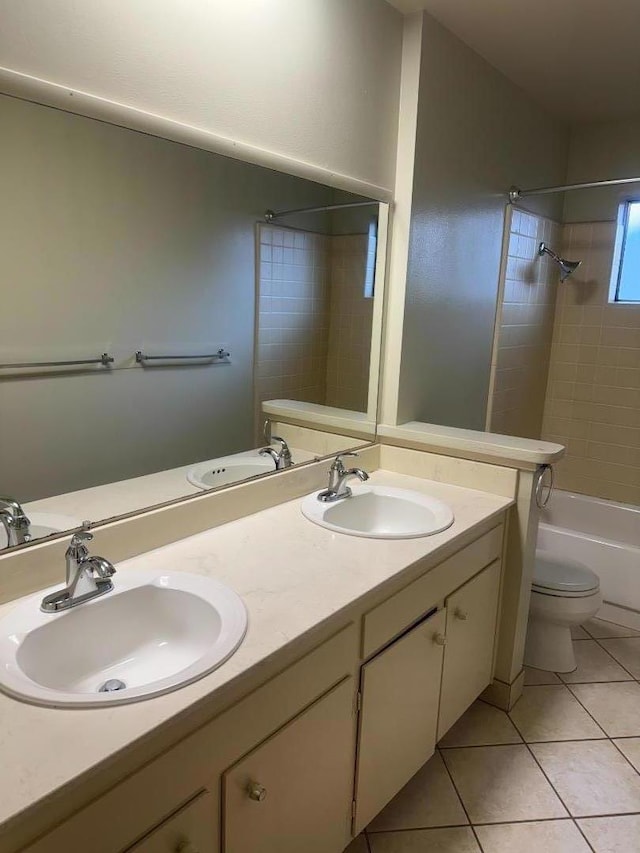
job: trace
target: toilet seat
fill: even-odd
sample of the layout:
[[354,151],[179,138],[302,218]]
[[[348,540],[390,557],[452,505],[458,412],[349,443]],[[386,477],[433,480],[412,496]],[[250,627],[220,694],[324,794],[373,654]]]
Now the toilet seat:
[[587,567],[575,561],[559,559],[544,551],[537,551],[535,561],[532,585],[532,591],[545,595],[569,598],[590,596],[599,590],[599,579],[596,574]]

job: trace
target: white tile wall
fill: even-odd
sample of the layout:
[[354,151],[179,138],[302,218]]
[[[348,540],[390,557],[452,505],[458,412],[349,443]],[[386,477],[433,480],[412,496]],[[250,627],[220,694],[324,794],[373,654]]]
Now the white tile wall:
[[542,240],[558,248],[560,241],[560,226],[551,220],[513,208],[511,214],[507,255],[501,282],[492,368],[492,388],[490,396],[488,427],[492,432],[539,439],[541,433],[552,333],[558,275],[548,258],[538,256],[538,245]]

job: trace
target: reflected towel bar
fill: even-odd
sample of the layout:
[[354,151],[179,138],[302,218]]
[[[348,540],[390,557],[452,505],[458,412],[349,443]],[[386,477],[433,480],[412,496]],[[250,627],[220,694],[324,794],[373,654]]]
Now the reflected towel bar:
[[114,358],[105,352],[99,358],[75,360],[36,362],[12,363],[0,363],[0,369],[5,369],[59,367],[87,365],[92,364],[98,364],[107,367],[114,362]]
[[146,354],[141,351],[137,351],[135,355],[136,362],[140,364],[151,361],[197,360],[201,361],[206,360],[223,360],[230,357],[230,353],[222,348],[216,351],[218,352],[205,354],[183,355],[150,355]]

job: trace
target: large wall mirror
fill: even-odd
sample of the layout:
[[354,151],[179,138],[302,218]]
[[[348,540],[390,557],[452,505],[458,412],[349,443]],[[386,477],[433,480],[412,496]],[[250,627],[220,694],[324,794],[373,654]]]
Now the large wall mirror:
[[[14,547],[77,526],[84,520],[99,521],[270,472],[285,464],[281,443],[264,432],[265,408],[274,399],[355,412],[373,424],[383,281],[378,244],[385,239],[378,202],[305,180],[78,115],[7,96],[0,96],[0,166],[3,201],[0,211],[3,274],[0,319],[0,496],[0,548]],[[364,442],[332,430],[330,441],[289,441],[293,465]],[[20,504],[31,523],[26,537],[11,524],[18,511],[12,501]]]

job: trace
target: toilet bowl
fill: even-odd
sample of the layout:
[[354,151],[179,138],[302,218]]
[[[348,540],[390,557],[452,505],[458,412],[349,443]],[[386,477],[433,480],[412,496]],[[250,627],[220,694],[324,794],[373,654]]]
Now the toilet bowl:
[[602,603],[599,579],[595,573],[585,566],[577,562],[557,558],[542,550],[536,552],[524,662],[528,666],[555,672],[570,672],[577,669],[571,634],[571,627],[580,625],[595,615]]

